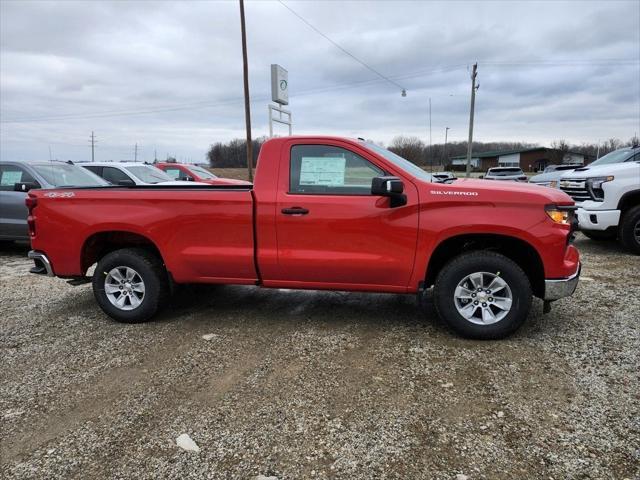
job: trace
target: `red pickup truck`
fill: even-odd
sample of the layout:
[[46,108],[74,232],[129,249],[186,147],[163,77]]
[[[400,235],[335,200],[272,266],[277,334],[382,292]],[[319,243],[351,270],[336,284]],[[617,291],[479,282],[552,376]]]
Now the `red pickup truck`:
[[250,183],[242,180],[223,178],[218,177],[202,167],[195,165],[191,165],[172,162],[160,162],[153,165],[162,170],[175,180],[186,181],[193,181],[215,185],[250,185]]
[[[501,338],[515,331],[527,318],[533,295],[545,300],[545,312],[550,302],[574,293],[580,272],[579,253],[572,243],[574,205],[570,197],[558,190],[533,185],[479,180],[453,180],[437,184],[428,173],[404,159],[372,143],[337,137],[279,137],[266,142],[260,151],[254,185],[202,186],[115,186],[30,191],[27,201],[34,267],[31,272],[73,279],[71,283],[92,282],[96,301],[107,314],[121,322],[142,322],[153,316],[168,297],[173,284],[194,283],[242,284],[294,289],[319,289],[416,294],[433,286],[433,300],[439,316],[461,335],[474,338]],[[85,275],[89,268],[97,263],[92,279]]]

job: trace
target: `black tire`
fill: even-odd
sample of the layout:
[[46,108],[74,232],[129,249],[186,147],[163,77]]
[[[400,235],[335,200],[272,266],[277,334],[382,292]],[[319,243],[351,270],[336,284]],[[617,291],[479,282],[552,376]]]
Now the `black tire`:
[[[148,320],[155,315],[169,295],[168,276],[162,262],[158,257],[146,250],[137,248],[126,248],[111,252],[105,256],[98,262],[92,281],[94,296],[101,309],[114,320],[124,323],[140,323]],[[138,306],[134,307],[130,304],[122,307],[132,307],[128,310],[120,309],[110,301],[105,289],[105,282],[109,274],[118,267],[129,268],[135,271],[143,283],[144,293]]]
[[585,236],[592,240],[601,241],[606,241],[615,240],[617,236],[617,232],[615,228],[611,230],[609,229],[601,231],[591,230],[586,231],[584,230],[581,231]]
[[624,212],[620,226],[619,237],[621,242],[626,249],[635,254],[640,255],[640,204]]
[[[434,304],[439,317],[461,336],[476,339],[500,339],[506,337],[518,329],[526,320],[531,307],[532,291],[528,277],[516,263],[503,255],[489,251],[474,251],[459,255],[447,263],[438,274],[434,287]],[[455,296],[456,288],[467,276],[479,272],[486,272],[505,281],[511,293],[511,306],[506,315],[495,323],[485,325],[474,323],[463,316],[457,309]]]

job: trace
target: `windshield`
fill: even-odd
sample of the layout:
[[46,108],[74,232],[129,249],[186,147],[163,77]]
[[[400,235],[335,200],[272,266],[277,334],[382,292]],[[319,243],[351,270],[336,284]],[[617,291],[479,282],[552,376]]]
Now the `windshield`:
[[413,163],[386,149],[370,142],[364,142],[365,146],[372,151],[382,156],[399,168],[412,175],[422,180],[429,181],[433,181],[432,175]]
[[83,168],[75,165],[55,163],[49,164],[36,164],[32,165],[35,171],[41,176],[50,184],[57,187],[72,187],[95,186],[104,186],[109,184],[105,180]]
[[200,177],[204,179],[213,179],[217,178],[215,175],[203,168],[198,166],[189,166],[188,169],[195,173]]
[[504,176],[521,174],[523,173],[521,169],[519,168],[501,168],[499,169],[489,169],[488,174],[498,176]]
[[611,152],[597,160],[591,163],[590,166],[596,166],[610,164],[625,162],[627,160],[634,154],[634,150],[630,148],[624,148],[626,149],[621,149]]
[[154,167],[141,165],[137,166],[126,167],[126,169],[143,182],[153,184],[170,181],[174,180],[168,175],[164,172]]

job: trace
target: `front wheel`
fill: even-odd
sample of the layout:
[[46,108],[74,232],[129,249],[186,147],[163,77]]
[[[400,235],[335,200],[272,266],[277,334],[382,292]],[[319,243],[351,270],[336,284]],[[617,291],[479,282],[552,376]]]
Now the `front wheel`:
[[640,255],[640,205],[632,208],[624,213],[622,219],[620,226],[620,239],[624,247],[633,253]]
[[531,306],[532,292],[528,277],[517,264],[505,256],[489,251],[473,251],[458,256],[445,265],[438,275],[434,288],[434,302],[438,316],[459,334],[465,337],[477,339],[499,339],[508,336],[520,327],[527,318]]
[[144,249],[132,248],[126,248],[109,253],[99,261],[96,267],[92,282],[94,294],[97,302],[103,311],[117,321],[125,323],[141,323],[151,318],[157,311],[169,293],[167,274],[160,259]]

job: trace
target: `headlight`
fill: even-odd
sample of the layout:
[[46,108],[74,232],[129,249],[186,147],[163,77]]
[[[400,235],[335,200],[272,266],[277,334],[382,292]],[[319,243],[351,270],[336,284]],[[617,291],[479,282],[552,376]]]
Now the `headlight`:
[[548,186],[552,188],[557,188],[557,186],[558,182],[556,181],[550,181]]
[[573,212],[570,210],[562,209],[552,206],[545,208],[546,214],[556,223],[566,225],[571,225],[571,219]]
[[588,178],[587,180],[587,184],[592,187],[590,188],[596,189],[600,189],[602,188],[602,184],[610,181],[614,180],[614,176],[607,176],[605,177],[596,177]]
[[587,179],[586,185],[592,196],[596,200],[604,201],[604,192],[602,188],[602,185],[607,182],[614,180],[614,176],[606,176],[604,177],[592,177]]

